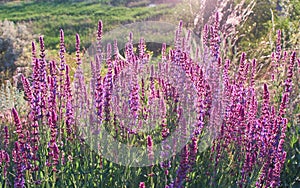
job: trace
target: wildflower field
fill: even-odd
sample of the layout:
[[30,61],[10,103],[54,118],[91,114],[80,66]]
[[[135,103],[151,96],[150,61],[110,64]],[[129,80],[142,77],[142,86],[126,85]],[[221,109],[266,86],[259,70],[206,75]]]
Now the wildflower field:
[[66,54],[64,30],[59,31],[57,41],[59,47],[57,60],[48,59],[44,39],[48,36],[41,36],[38,43],[32,42],[31,76],[20,75],[21,88],[6,81],[0,90],[10,103],[2,103],[0,114],[0,187],[129,187],[152,188],[249,187],[300,187],[300,78],[300,64],[299,49],[295,46],[286,50],[282,44],[285,39],[281,30],[276,31],[275,47],[267,60],[270,64],[264,73],[263,78],[257,76],[258,58],[250,59],[245,52],[241,52],[238,64],[227,56],[226,51],[228,47],[220,26],[220,16],[218,11],[201,30],[201,36],[194,49],[192,32],[184,29],[182,20],[176,27],[173,44],[167,44],[162,41],[160,55],[155,59],[149,51],[144,38],[135,39],[138,43],[134,43],[135,33],[128,33],[126,44],[120,51],[117,38],[111,43],[103,42],[104,26],[101,20],[95,24],[96,42],[93,47],[94,53],[88,57],[83,53],[79,33],[75,37],[75,56],[73,61],[65,58]]

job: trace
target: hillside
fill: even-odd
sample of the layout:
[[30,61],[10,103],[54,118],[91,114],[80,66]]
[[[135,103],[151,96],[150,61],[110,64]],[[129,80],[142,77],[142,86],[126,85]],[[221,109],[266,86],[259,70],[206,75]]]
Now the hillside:
[[76,33],[80,33],[84,48],[87,47],[91,44],[92,35],[98,20],[101,19],[105,26],[104,31],[110,30],[118,25],[123,24],[146,20],[154,20],[159,19],[160,16],[170,13],[170,5],[159,5],[152,7],[136,7],[132,8],[111,6],[106,4],[102,4],[96,1],[91,1],[89,2],[67,2],[63,3],[51,2],[17,2],[2,4],[0,6],[0,20],[8,20],[17,23],[26,23],[31,28],[33,33],[45,36],[45,45],[51,49],[58,49],[58,38],[60,29],[64,29],[65,33],[66,48],[68,52],[74,52],[75,50],[74,42]]

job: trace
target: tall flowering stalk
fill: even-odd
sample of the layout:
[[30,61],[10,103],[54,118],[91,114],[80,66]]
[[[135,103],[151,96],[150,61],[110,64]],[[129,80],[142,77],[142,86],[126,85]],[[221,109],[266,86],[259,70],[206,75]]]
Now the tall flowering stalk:
[[47,79],[46,74],[47,76],[46,69],[47,64],[45,57],[45,49],[43,36],[39,38],[40,46],[40,59],[38,59],[39,67],[38,66],[39,88],[39,93],[41,94],[40,98],[40,102],[41,118],[43,118],[43,116],[47,115],[47,87],[48,87],[47,83]]
[[33,108],[33,96],[31,86],[29,81],[23,74],[21,78],[22,81],[24,92],[26,98],[29,102],[30,107]]
[[10,165],[10,155],[6,152],[8,151],[2,150],[0,150],[0,165],[3,169],[2,172],[2,176],[5,180],[6,179],[8,178],[7,173],[8,175],[8,169]]
[[48,75],[49,90],[48,105],[49,105],[48,108],[49,111],[56,111],[57,105],[56,99],[57,97],[58,92],[57,88],[58,88],[56,72],[56,65],[55,61],[51,61],[50,64],[50,75]]
[[66,65],[65,54],[66,52],[64,38],[64,32],[61,28],[60,33],[60,49],[59,54],[60,58],[59,75],[59,88],[58,92],[59,98],[58,103],[60,111],[60,122],[63,118],[63,109],[65,109],[66,103],[65,105],[66,98],[64,89],[65,89],[64,85],[65,85],[66,71]]
[[74,90],[75,88],[74,97],[74,103],[73,103],[75,111],[74,110],[75,121],[76,125],[81,126],[87,126],[89,122],[88,119],[89,115],[88,112],[90,105],[90,100],[88,97],[87,89],[86,85],[83,71],[82,66],[82,61],[80,53],[80,39],[79,34],[76,34],[76,46],[75,44],[76,50],[76,61],[77,67],[76,71],[74,75]]
[[167,158],[170,154],[171,147],[166,141],[167,137],[169,136],[170,132],[169,127],[168,129],[167,124],[166,105],[164,99],[160,99],[160,106],[162,119],[161,126],[162,130],[161,131],[162,143],[162,147],[161,156],[164,161],[160,163],[160,165],[164,170],[164,171],[166,178],[166,182],[167,180],[167,176],[169,173],[169,169],[171,166],[171,161],[169,160],[167,160]]
[[[70,76],[69,67],[70,66],[66,65],[66,78],[65,82],[64,89],[65,94],[64,94],[66,98],[66,116],[65,123],[66,125],[67,139],[72,139],[72,135],[74,134],[73,126],[75,122],[74,115],[73,101],[73,97],[71,87],[71,83]],[[61,130],[61,134],[62,133],[65,131]]]
[[[33,112],[32,111],[33,119],[36,121],[42,117],[42,110],[41,105],[42,97],[40,89],[41,85],[39,75],[40,64],[38,59],[36,59],[33,69],[33,80],[32,84],[33,90],[32,94],[33,94],[32,108]],[[31,95],[28,92],[29,96]],[[26,85],[27,84],[23,85],[26,86]]]
[[16,109],[14,107],[12,110],[12,115],[14,119],[14,122],[16,127],[16,131],[18,138],[19,145],[20,143],[22,148],[25,143],[25,138],[23,130],[23,128],[20,118]]
[[181,155],[180,164],[178,169],[176,173],[177,174],[175,183],[174,187],[178,188],[182,188],[184,187],[183,185],[184,181],[186,178],[188,172],[189,166],[189,152],[187,144],[183,149],[182,148]]
[[55,111],[53,110],[52,110],[48,119],[48,123],[50,128],[50,140],[48,145],[49,149],[49,153],[48,166],[52,166],[53,171],[56,172],[57,170],[57,166],[59,163],[59,149],[56,141],[57,139],[58,132],[57,129],[57,116]]
[[103,80],[101,76],[99,75],[97,76],[96,85],[96,89],[95,93],[96,91],[95,97],[96,99],[95,100],[97,112],[97,115],[99,119],[99,123],[101,123],[103,118],[103,110],[104,104],[103,106],[104,100],[104,95]]
[[130,108],[132,115],[133,118],[136,119],[138,118],[139,108],[140,107],[139,100],[140,102],[139,93],[139,87],[137,74],[138,68],[138,62],[135,61],[132,68],[133,69],[132,72],[131,84],[130,101]]
[[95,59],[96,61],[96,75],[100,75],[101,68],[102,54],[102,42],[103,28],[103,24],[101,20],[98,21],[97,37],[96,40],[97,38],[96,55]]
[[5,126],[3,131],[4,133],[4,142],[3,140],[4,145],[4,149],[7,150],[8,149],[9,141],[10,137],[8,128],[9,127]]
[[[39,133],[38,114],[37,109],[39,109],[37,104],[38,100],[37,95],[36,93],[32,94],[32,89],[30,85],[29,80],[22,75],[22,80],[23,86],[25,93],[25,95],[29,103],[31,110],[29,115],[29,119],[31,126],[31,131],[27,137],[31,146],[31,152],[32,162],[33,164],[32,169],[33,171],[37,171],[38,169],[37,164],[39,159],[37,155],[38,150],[39,146],[39,139],[40,141]],[[33,84],[36,84],[36,80],[35,79]],[[36,91],[38,90],[36,89],[32,88]]]
[[[3,131],[4,133],[4,140],[3,142],[4,146],[4,150],[0,150],[0,166],[4,167],[3,168],[3,172],[2,175],[6,180],[7,176],[8,169],[10,165],[9,166],[10,161],[10,157],[7,151],[8,151],[9,148],[8,148],[10,136],[9,131],[7,126],[5,126]],[[4,164],[4,165],[2,164],[3,162]]]
[[191,143],[189,145],[189,170],[192,171],[192,168],[193,170],[195,163],[196,165],[196,161],[198,149],[198,139],[197,137],[193,137]]
[[32,56],[32,68],[34,65],[37,57],[36,56],[36,47],[34,42],[32,42],[32,54],[31,52]]
[[111,57],[111,44],[108,44],[107,47],[107,56],[106,63],[108,67],[108,71],[105,77],[103,83],[104,81],[104,107],[105,117],[105,121],[108,122],[111,120],[110,109],[110,104],[112,92],[112,85],[113,71],[113,67]]
[[15,166],[16,176],[14,182],[14,187],[20,188],[24,188],[25,186],[25,184],[24,171],[26,167],[25,166],[22,158],[24,157],[22,149],[23,151],[22,145],[21,143],[17,141],[15,144],[14,148],[13,155]]

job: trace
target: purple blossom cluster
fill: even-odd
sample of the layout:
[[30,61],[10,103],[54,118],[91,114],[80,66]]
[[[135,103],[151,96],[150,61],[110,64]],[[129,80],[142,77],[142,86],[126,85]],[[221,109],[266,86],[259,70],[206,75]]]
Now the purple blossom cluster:
[[[65,58],[64,31],[60,31],[59,65],[56,61],[46,61],[44,38],[40,37],[40,54],[37,58],[35,43],[32,43],[32,81],[23,76],[22,81],[29,112],[26,117],[27,122],[22,122],[19,114],[14,107],[12,111],[16,141],[10,142],[11,135],[7,125],[3,130],[3,142],[4,148],[0,150],[0,164],[5,177],[11,164],[9,145],[14,145],[12,156],[15,172],[14,187],[26,187],[25,176],[32,172],[34,181],[39,182],[36,178],[41,166],[42,154],[46,155],[46,165],[54,175],[60,172],[61,165],[65,165],[67,160],[71,162],[76,159],[71,154],[63,152],[66,145],[75,143],[79,138],[81,143],[92,134],[98,136],[103,126],[112,132],[113,138],[128,141],[134,140],[144,145],[146,155],[151,165],[151,180],[156,175],[153,171],[157,158],[154,143],[162,142],[160,167],[163,171],[166,187],[183,187],[194,179],[191,175],[198,163],[200,143],[205,129],[214,129],[215,139],[209,151],[210,162],[208,172],[212,186],[216,186],[215,178],[219,176],[219,167],[233,168],[238,178],[236,184],[240,187],[245,187],[250,183],[249,177],[256,173],[255,187],[280,187],[280,174],[287,156],[284,146],[287,128],[287,110],[293,88],[293,79],[297,62],[300,67],[300,60],[295,53],[283,52],[281,48],[281,31],[277,33],[276,51],[272,54],[271,79],[274,81],[282,76],[282,71],[287,70],[280,105],[274,104],[270,85],[266,81],[261,88],[255,85],[257,60],[248,61],[246,53],[242,53],[237,71],[231,71],[234,63],[222,56],[219,13],[215,15],[214,23],[205,26],[203,32],[203,52],[198,48],[194,56],[190,49],[191,31],[183,38],[183,23],[180,22],[175,34],[174,47],[167,53],[166,44],[162,45],[162,59],[155,65],[150,63],[150,55],[146,53],[145,40],[141,38],[138,45],[138,55],[134,52],[133,33],[129,33],[129,39],[125,47],[125,58],[121,58],[116,39],[113,45],[108,44],[104,52],[102,48],[103,22],[98,22],[96,54],[94,60],[90,62],[92,77],[88,86],[83,69],[84,63],[80,48],[80,36],[76,35],[76,67],[73,84],[71,69]],[[195,88],[196,98],[194,102],[196,114],[195,124],[190,125],[188,119],[184,114],[183,104],[181,95],[184,91],[190,96],[190,88]],[[184,146],[180,152],[177,163],[171,160],[171,155],[175,159],[176,149],[181,139],[189,139],[189,143]],[[129,89],[128,96],[117,96],[118,87]],[[172,145],[167,141],[176,128],[180,130],[172,141]],[[86,131],[86,135],[77,132],[81,128]],[[147,76],[140,75],[145,70],[149,71]],[[145,182],[140,182],[139,187],[145,188]],[[105,165],[101,157],[101,168]],[[45,151],[42,143],[47,143]],[[173,170],[174,176],[169,176]],[[48,139],[43,142],[42,137]],[[182,92],[177,88],[183,88]]]

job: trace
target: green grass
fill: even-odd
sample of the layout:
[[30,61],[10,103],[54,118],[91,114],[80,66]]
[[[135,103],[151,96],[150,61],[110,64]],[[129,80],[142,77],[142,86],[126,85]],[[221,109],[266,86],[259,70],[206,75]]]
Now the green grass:
[[74,45],[76,33],[80,33],[82,44],[85,48],[89,47],[94,38],[93,34],[95,33],[98,20],[102,20],[105,26],[104,31],[108,31],[118,26],[118,25],[131,23],[139,21],[150,20],[156,19],[163,15],[171,12],[170,6],[164,5],[153,7],[138,7],[134,8],[116,7],[101,4],[94,1],[94,2],[61,3],[49,2],[25,2],[1,4],[0,7],[0,20],[6,20],[17,22],[15,23],[22,22],[28,23],[34,34],[45,35],[45,44],[48,49],[58,49],[59,45],[59,30],[64,28],[66,45],[67,51],[71,53],[75,51],[75,47]]

